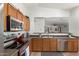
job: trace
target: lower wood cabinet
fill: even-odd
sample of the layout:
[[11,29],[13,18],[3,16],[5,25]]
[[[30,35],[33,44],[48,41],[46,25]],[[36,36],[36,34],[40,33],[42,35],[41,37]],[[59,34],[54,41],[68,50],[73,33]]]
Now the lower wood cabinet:
[[78,40],[76,39],[71,39],[67,40],[67,51],[78,51]]
[[[32,44],[31,42],[32,46],[31,44],[32,48],[31,51],[35,51],[33,52],[37,51],[41,52],[42,51],[59,51],[58,48],[58,40],[54,38],[32,38]],[[79,41],[77,39],[73,38],[74,39],[70,38],[66,40],[64,46],[64,51],[70,51],[74,52],[79,50],[79,44],[78,46],[79,42],[78,44]],[[61,43],[61,42],[60,41],[60,43]],[[61,48],[61,47],[60,46],[60,48]]]
[[50,38],[32,38],[32,51],[37,51],[41,52],[42,51],[56,51],[57,49],[57,40],[53,38],[52,39]]
[[42,51],[50,51],[50,39],[48,38],[43,38],[43,44]]
[[50,47],[50,50],[48,51],[57,51],[57,39],[53,38],[51,38],[49,43]]
[[42,51],[42,39],[40,38],[33,38],[32,41],[32,51]]

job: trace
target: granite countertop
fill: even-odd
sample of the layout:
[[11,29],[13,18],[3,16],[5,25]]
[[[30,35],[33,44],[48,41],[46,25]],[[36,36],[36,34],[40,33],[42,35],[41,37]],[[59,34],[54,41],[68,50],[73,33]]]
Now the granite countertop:
[[36,35],[38,34],[32,34],[31,33],[30,38],[48,38],[61,37],[68,37],[70,35],[67,33],[41,33],[43,34],[38,35],[40,34]]
[[[41,33],[41,35],[69,35],[69,33]],[[37,34],[38,33],[33,33],[29,35],[39,35],[39,33]]]
[[15,55],[16,52],[17,54],[19,50],[17,49],[2,49],[4,50],[0,50],[0,56],[11,56]]
[[[7,48],[9,49],[4,49],[0,50],[0,56],[15,56],[15,54],[19,52],[19,49],[25,45],[26,45],[26,48],[29,44],[29,41],[31,40],[29,40],[25,42],[16,48],[11,49]],[[25,40],[28,38],[23,38]]]

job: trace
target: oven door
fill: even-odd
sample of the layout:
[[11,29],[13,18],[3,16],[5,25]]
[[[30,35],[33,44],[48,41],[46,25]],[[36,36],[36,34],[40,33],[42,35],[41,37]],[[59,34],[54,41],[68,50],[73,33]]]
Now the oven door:
[[21,54],[21,56],[29,56],[30,55],[29,50],[29,45]]
[[29,46],[26,48],[26,52],[25,56],[29,56],[30,55]]

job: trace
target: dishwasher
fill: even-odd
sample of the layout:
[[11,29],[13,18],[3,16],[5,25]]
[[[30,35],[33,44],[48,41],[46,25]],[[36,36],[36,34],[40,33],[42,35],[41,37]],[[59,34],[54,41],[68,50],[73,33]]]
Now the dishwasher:
[[58,37],[54,37],[57,38],[57,51],[66,51],[67,47],[67,46],[66,42],[68,37],[62,36],[60,37],[59,35]]

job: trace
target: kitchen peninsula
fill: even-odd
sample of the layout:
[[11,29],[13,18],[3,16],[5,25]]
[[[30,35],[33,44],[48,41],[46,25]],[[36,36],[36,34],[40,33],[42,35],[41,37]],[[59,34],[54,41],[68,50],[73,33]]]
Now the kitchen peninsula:
[[[53,34],[48,33],[46,34],[39,34],[41,35],[37,34],[32,34],[30,35],[32,42],[31,41],[32,46],[32,50],[33,52],[36,51],[40,51],[38,52],[43,51],[66,51],[66,52],[68,51],[72,51],[77,52],[78,50],[78,39],[74,37],[73,38],[69,37],[69,34],[67,33],[51,33]],[[73,45],[72,46],[72,44],[73,44]]]

